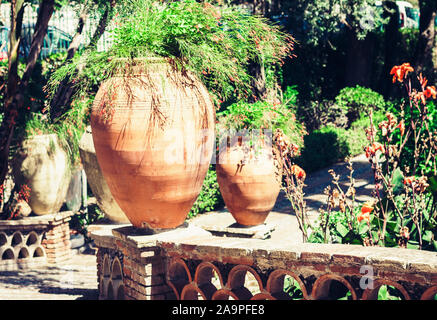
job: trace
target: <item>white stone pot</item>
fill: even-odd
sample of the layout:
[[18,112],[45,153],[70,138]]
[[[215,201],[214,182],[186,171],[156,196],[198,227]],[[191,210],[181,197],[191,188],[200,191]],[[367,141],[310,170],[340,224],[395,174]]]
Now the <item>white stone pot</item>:
[[28,202],[33,212],[37,215],[41,215],[57,213],[63,205],[70,179],[70,170],[68,164],[68,157],[66,152],[60,145],[56,134],[50,134],[46,135],[38,135],[30,137],[24,140],[22,146],[18,152],[17,157],[13,165],[13,174],[16,182],[27,185],[30,189],[30,197]]
[[80,142],[79,147],[80,154],[83,166],[86,174],[87,180],[92,192],[96,198],[97,203],[105,216],[113,222],[118,223],[130,223],[130,222],[122,210],[114,199],[104,178],[97,160],[90,127],[89,126],[83,135]]

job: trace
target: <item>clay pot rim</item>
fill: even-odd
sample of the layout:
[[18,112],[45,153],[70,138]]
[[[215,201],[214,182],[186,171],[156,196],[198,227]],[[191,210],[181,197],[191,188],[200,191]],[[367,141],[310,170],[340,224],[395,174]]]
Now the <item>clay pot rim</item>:
[[108,62],[113,63],[112,74],[110,78],[121,78],[130,77],[128,78],[136,77],[147,76],[151,70],[167,70],[174,65],[170,63],[171,57],[149,56],[151,57],[137,57],[133,58],[123,57],[108,58]]
[[157,63],[163,63],[161,62],[167,63],[170,58],[169,57],[155,56],[150,56],[148,57],[136,57],[132,58],[126,57],[110,57],[109,56],[108,61],[122,62],[124,61],[129,62],[138,62]]
[[115,64],[113,71],[113,76],[123,76],[130,75],[128,76],[142,75],[147,74],[146,68],[162,66],[164,65],[169,66],[169,58],[152,56],[150,57],[124,58],[109,58],[107,62],[111,62]]

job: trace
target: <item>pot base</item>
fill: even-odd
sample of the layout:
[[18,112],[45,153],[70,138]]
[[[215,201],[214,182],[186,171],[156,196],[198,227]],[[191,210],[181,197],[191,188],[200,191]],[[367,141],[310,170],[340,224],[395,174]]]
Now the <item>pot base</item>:
[[123,227],[124,229],[129,231],[129,235],[130,234],[137,236],[153,235],[179,229],[184,229],[189,227],[189,223],[185,222],[184,223],[174,228],[151,228],[145,225],[144,226],[140,228],[133,226],[134,225],[130,226]]

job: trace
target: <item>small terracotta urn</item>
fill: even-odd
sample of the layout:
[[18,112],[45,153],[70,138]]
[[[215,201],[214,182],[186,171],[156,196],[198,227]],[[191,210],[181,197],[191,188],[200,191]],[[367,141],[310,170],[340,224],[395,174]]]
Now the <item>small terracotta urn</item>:
[[224,151],[220,151],[216,167],[218,184],[225,203],[228,209],[238,224],[245,226],[253,226],[263,224],[275,204],[277,198],[280,190],[280,185],[275,174],[275,166],[271,150],[271,148],[266,147],[256,152],[248,151],[242,146],[237,143],[233,146],[227,147]]

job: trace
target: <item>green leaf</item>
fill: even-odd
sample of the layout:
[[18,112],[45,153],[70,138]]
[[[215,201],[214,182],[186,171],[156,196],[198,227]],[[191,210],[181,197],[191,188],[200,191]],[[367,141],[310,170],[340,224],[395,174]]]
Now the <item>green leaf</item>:
[[343,238],[348,234],[349,230],[349,229],[344,226],[341,222],[338,222],[336,226],[336,229],[337,231]]
[[362,244],[362,241],[360,239],[356,238],[354,238],[351,242],[351,244],[360,245]]
[[359,229],[359,234],[361,235],[367,233],[369,229],[369,227],[366,221],[365,222],[364,220],[360,222]]
[[387,232],[396,232],[396,231],[398,224],[397,222],[393,221],[387,221],[387,223],[386,228]]
[[426,230],[423,235],[422,237],[423,241],[430,242],[433,240],[433,236],[434,236],[432,231],[430,230]]
[[393,186],[393,190],[394,194],[398,194],[401,193],[404,189],[404,188],[403,182],[404,176],[400,168],[398,168],[394,171],[393,175],[393,178],[391,182]]
[[407,242],[407,248],[410,249],[419,249],[419,245],[418,241],[413,241],[411,240]]
[[432,176],[434,177],[430,177],[428,181],[429,181],[429,190],[431,190],[433,192],[437,192],[437,176]]
[[378,300],[387,300],[387,294],[388,294],[387,290],[387,286],[386,285],[382,285],[384,286],[381,286],[378,292]]

